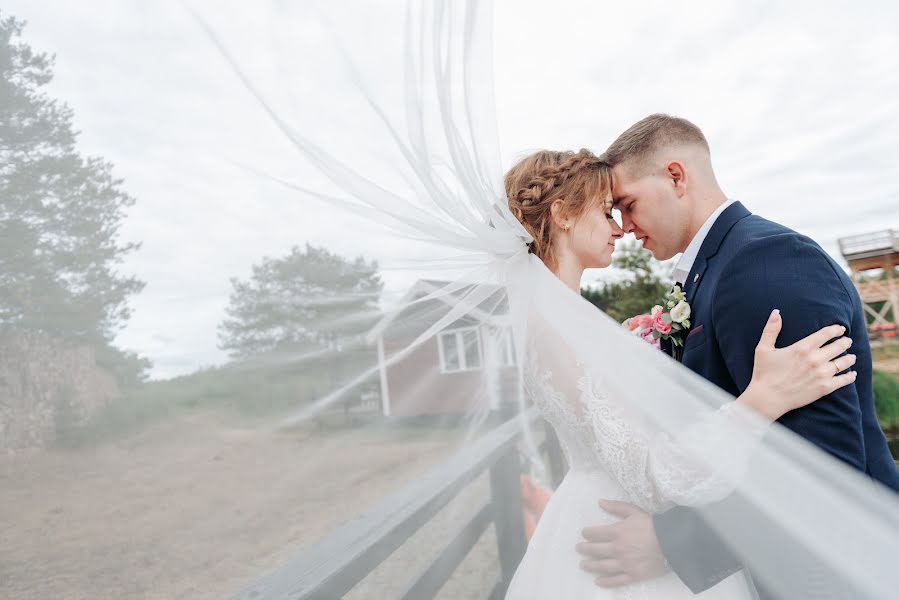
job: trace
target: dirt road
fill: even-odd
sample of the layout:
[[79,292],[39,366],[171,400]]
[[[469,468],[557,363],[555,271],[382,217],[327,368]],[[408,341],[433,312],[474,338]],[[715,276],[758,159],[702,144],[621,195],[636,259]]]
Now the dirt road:
[[[6,462],[0,470],[0,597],[25,600],[66,599],[186,599],[225,598],[324,536],[329,531],[437,463],[458,447],[459,435],[445,431],[399,431],[374,428],[323,433],[291,432],[245,436],[207,415],[165,423],[130,439],[106,444],[92,451],[54,452]],[[475,561],[474,578],[484,579],[482,561]]]

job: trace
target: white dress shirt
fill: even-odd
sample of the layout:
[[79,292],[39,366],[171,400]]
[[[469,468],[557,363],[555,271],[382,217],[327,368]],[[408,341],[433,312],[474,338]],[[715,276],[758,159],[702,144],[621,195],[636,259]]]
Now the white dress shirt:
[[683,287],[692,269],[702,244],[715,222],[725,209],[737,201],[733,199],[728,199],[711,214],[694,237],[675,266],[673,274],[675,281]]

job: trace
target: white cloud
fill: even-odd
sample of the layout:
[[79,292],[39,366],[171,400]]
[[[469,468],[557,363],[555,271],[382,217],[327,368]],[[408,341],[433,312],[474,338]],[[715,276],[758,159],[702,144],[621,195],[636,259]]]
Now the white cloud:
[[[849,3],[631,2],[500,0],[495,11],[495,71],[497,110],[504,165],[534,147],[602,148],[631,123],[656,110],[687,116],[707,131],[722,186],[755,211],[815,237],[834,255],[839,236],[899,225],[899,190],[892,175],[899,148],[899,38],[895,36],[899,7],[883,2],[856,8]],[[247,164],[313,187],[322,180],[283,139],[178,2],[96,1],[91,3],[6,1],[4,12],[29,20],[24,37],[34,48],[57,53],[56,78],[50,92],[73,106],[84,152],[109,158],[137,201],[122,234],[144,245],[123,267],[149,283],[134,303],[134,316],[119,342],[152,358],[161,377],[223,360],[214,335],[230,290],[229,277],[246,277],[252,263],[310,241],[347,255],[365,254],[385,261],[420,258],[436,252],[381,233],[361,219],[338,214],[234,166]],[[345,65],[327,51],[331,38],[306,3],[227,3],[195,2],[280,112],[303,124],[303,133],[328,147],[352,148],[342,159],[387,173],[397,157],[393,154],[370,155],[384,139],[373,127],[369,112],[348,85]],[[402,105],[394,85],[401,76],[401,2],[340,2],[323,4],[353,58],[363,66],[361,77],[394,110]],[[415,271],[387,271],[388,293],[395,297],[416,277]],[[399,32],[385,41],[376,35],[388,26]]]

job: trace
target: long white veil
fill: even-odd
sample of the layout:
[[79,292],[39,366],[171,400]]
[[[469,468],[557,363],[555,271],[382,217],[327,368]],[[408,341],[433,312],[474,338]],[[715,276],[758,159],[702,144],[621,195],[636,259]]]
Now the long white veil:
[[[461,321],[478,319],[485,353],[476,407],[485,408],[512,401],[524,415],[529,401],[520,385],[497,385],[504,364],[495,353],[509,336],[514,343],[518,375],[533,365],[528,340],[544,345],[547,331],[569,354],[558,361],[576,361],[652,439],[663,435],[677,439],[732,398],[625,333],[620,326],[567,289],[525,247],[530,238],[506,207],[502,187],[492,92],[491,3],[409,2],[404,29],[404,72],[395,89],[373,89],[363,73],[350,56],[343,61],[343,71],[382,129],[383,140],[398,159],[392,164],[403,183],[381,185],[383,174],[343,160],[338,150],[330,153],[302,135],[302,128],[289,123],[242,74],[243,79],[290,141],[346,195],[334,203],[374,215],[378,223],[394,224],[411,237],[450,249],[468,269],[460,276],[394,309],[397,322],[413,304],[442,300],[443,308],[431,312],[429,325],[381,361],[381,370],[400,365],[424,344],[439,336],[442,351],[450,351],[441,334],[456,329]],[[687,446],[691,458],[728,479],[728,490],[741,500],[705,517],[769,591],[788,598],[802,593],[808,583],[795,580],[813,562],[836,581],[866,597],[883,597],[896,587],[888,562],[899,545],[899,501],[893,494],[777,425],[758,448],[750,429],[717,420],[718,431]],[[439,377],[437,364],[400,374],[413,389]],[[403,113],[381,99],[401,89]],[[222,51],[240,74],[240,63],[213,34]],[[476,344],[460,336],[461,358]],[[752,448],[751,469],[744,464],[747,448]],[[723,496],[710,493],[709,504]],[[325,19],[329,31],[337,28]]]
[[[244,28],[271,46],[235,42],[246,32],[228,28],[209,7],[193,9],[191,27],[205,36],[203,45],[245,106],[257,111],[253,127],[276,127],[287,142],[262,159],[249,154],[236,137],[222,152],[247,189],[247,214],[267,210],[269,197],[292,204],[288,217],[312,224],[315,242],[292,257],[319,261],[307,268],[275,260],[254,267],[251,277],[232,287],[232,306],[220,329],[236,350],[231,364],[165,383],[131,400],[134,407],[155,415],[148,426],[129,427],[102,441],[9,458],[3,494],[25,506],[36,493],[42,513],[3,514],[8,539],[27,540],[20,561],[0,565],[0,588],[13,597],[65,596],[66,586],[92,597],[221,597],[236,593],[324,538],[331,530],[437,465],[496,424],[491,415],[515,416],[525,433],[520,447],[525,464],[540,478],[545,471],[523,381],[546,331],[566,354],[555,356],[591,377],[647,439],[683,440],[684,457],[724,483],[707,501],[730,495],[740,500],[703,516],[766,588],[781,597],[800,597],[794,576],[812,562],[863,598],[890,598],[899,588],[899,497],[776,424],[761,444],[742,421],[714,421],[716,430],[707,437],[684,435],[709,422],[732,397],[645,344],[561,283],[526,247],[531,238],[506,207],[493,92],[493,7],[491,2],[435,0],[369,6],[279,6],[279,18],[301,29],[285,29],[277,20],[249,16]],[[355,590],[358,596],[385,597],[403,585],[412,567],[401,562]],[[487,549],[462,569],[469,579],[446,594],[485,596],[488,590],[471,590],[498,561]],[[369,247],[385,257],[374,272],[365,260],[345,263],[321,248],[332,238],[362,256]],[[87,568],[66,570],[59,555],[73,561],[72,540],[78,540]],[[308,321],[289,330],[281,311],[312,315]],[[297,287],[272,285],[273,277],[292,273]],[[104,523],[123,533],[103,542]],[[187,299],[170,308],[203,312]],[[399,294],[378,300],[384,282]],[[429,550],[409,549],[410,562]],[[163,395],[178,402],[159,408]],[[214,212],[208,236],[216,240]],[[237,122],[235,133],[254,135]],[[272,48],[275,61],[259,57]]]

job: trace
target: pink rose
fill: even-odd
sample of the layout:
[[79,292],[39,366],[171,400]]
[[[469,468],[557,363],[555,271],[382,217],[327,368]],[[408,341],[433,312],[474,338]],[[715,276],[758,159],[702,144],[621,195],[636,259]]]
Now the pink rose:
[[651,330],[653,326],[653,318],[649,315],[638,315],[640,316],[634,317],[634,319],[640,327],[649,330]]
[[649,329],[645,329],[641,335],[641,338],[652,345],[656,348],[660,348],[660,340],[654,338],[652,334],[652,330],[650,327]]
[[670,323],[666,323],[663,319],[663,313],[659,312],[653,320],[653,325],[656,330],[661,334],[665,335],[670,333],[672,329],[672,325]]

